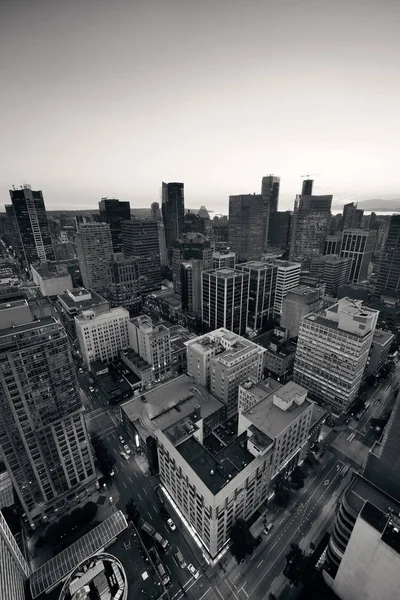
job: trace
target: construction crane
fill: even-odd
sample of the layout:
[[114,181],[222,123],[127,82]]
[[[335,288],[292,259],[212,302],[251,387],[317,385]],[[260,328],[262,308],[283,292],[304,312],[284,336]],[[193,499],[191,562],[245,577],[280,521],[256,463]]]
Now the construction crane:
[[317,176],[320,174],[308,174],[304,175],[301,175],[301,178],[305,178],[309,179],[307,178]]

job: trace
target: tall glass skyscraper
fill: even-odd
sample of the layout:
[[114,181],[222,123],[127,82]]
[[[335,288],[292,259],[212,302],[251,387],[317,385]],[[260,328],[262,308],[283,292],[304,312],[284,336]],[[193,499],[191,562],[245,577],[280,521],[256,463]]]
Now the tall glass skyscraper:
[[390,222],[389,229],[380,262],[378,280],[376,286],[376,291],[381,295],[385,295],[396,298],[400,298],[400,215],[392,215]]
[[164,224],[166,245],[167,249],[171,248],[173,242],[183,234],[184,230],[184,184],[175,182],[169,183],[162,182],[162,215]]
[[260,260],[261,256],[263,252],[266,235],[265,226],[265,214],[264,199],[262,194],[248,194],[244,195],[234,195],[229,197],[229,210],[228,237],[230,249],[236,253],[237,261],[242,262],[253,260]]
[[129,201],[122,201],[115,199],[103,198],[99,203],[99,212],[101,221],[109,224],[112,238],[113,252],[122,252],[122,243],[121,222],[124,220],[129,220],[131,217]]

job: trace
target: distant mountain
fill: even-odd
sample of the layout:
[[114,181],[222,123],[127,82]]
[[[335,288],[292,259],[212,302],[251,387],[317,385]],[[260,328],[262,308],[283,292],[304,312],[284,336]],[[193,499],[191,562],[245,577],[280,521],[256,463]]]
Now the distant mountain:
[[[365,211],[384,212],[394,213],[392,212],[400,212],[400,198],[396,199],[369,199],[362,201],[357,201],[357,207]],[[346,202],[342,204],[331,207],[335,210],[341,210]]]

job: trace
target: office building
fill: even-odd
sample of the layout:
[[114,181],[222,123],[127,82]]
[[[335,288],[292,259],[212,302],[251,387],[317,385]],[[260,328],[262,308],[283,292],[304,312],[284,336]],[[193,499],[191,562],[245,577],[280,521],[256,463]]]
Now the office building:
[[376,375],[388,360],[392,343],[393,343],[394,337],[392,333],[379,329],[375,329],[372,341],[368,363],[366,369],[366,375]]
[[381,295],[397,298],[400,298],[400,215],[392,215],[390,219],[389,229],[386,238],[380,260],[378,278],[376,286],[376,292]]
[[136,220],[122,221],[122,238],[123,252],[126,257],[135,257],[139,268],[140,288],[142,295],[161,288],[161,273],[160,254],[159,231],[158,223],[156,221]]
[[184,216],[185,212],[184,205],[184,184],[175,182],[169,183],[162,182],[162,212],[165,234],[165,238],[167,250],[172,247],[172,243],[184,233]]
[[264,348],[222,327],[212,332],[186,342],[187,352],[187,367],[188,373],[198,383],[206,388],[217,398],[223,402],[226,407],[228,418],[236,414],[238,407],[237,403],[238,387],[243,382],[251,375],[258,380],[262,378]]
[[26,300],[17,300],[1,306],[0,341],[0,357],[2,365],[2,374],[0,392],[0,453],[11,478],[29,526],[33,528],[53,517],[57,511],[71,505],[79,494],[92,493],[96,476],[83,414],[83,406],[79,395],[74,365],[67,336],[61,324],[52,317],[35,318]]
[[129,346],[143,359],[152,366],[155,382],[163,381],[171,376],[171,353],[170,332],[168,328],[163,325],[153,325],[150,317],[146,315],[141,315],[128,321],[128,330]]
[[141,303],[139,267],[136,258],[132,257],[126,257],[121,253],[115,253],[108,265],[109,275],[108,273],[109,283],[109,287],[107,291],[107,296],[109,299],[112,307],[116,307],[120,306],[128,310],[131,316],[137,314],[140,309]]
[[72,279],[67,269],[67,265],[62,263],[43,262],[31,267],[32,278],[35,284],[39,287],[40,291],[43,296],[56,296],[65,292],[73,287]]
[[352,259],[349,278],[350,283],[357,283],[367,280],[369,267],[372,259],[372,254],[376,239],[376,232],[367,230],[357,229],[344,229],[343,232],[340,254],[341,257],[350,258]]
[[312,312],[317,313],[321,312],[323,304],[323,287],[314,288],[304,285],[300,285],[288,291],[283,303],[281,319],[281,327],[287,330],[289,338],[297,337],[299,333],[300,324],[303,317]]
[[165,230],[163,222],[162,221],[157,221],[158,225],[158,233],[160,253],[160,261],[161,265],[168,265],[168,255],[166,246],[165,235]]
[[291,211],[278,211],[270,214],[269,221],[268,243],[268,247],[281,249],[281,250],[289,248],[290,238],[289,236],[291,223]]
[[[214,410],[214,428],[204,427],[203,402],[190,413],[175,415],[175,422],[160,423],[154,434],[157,439],[159,465],[161,485],[167,497],[177,509],[180,518],[196,537],[211,564],[215,564],[219,554],[227,544],[233,523],[239,519],[248,520],[269,496],[273,474],[296,463],[299,459],[301,446],[306,440],[311,420],[312,403],[306,399],[307,391],[291,382],[286,386],[279,386],[279,389],[264,390],[256,405],[239,416],[238,426],[227,425],[224,430],[218,425],[219,409],[206,404],[205,409]],[[222,442],[222,431],[227,431]],[[206,417],[211,419],[207,410]]]
[[246,332],[248,297],[249,273],[233,269],[222,268],[217,270],[203,271],[202,276],[202,321],[207,327],[211,329],[223,327],[237,334],[242,335]]
[[[202,233],[184,233],[180,238],[172,242],[172,268],[175,293],[181,294],[181,267],[182,263],[194,259],[203,263],[203,270],[207,270],[212,269],[212,250],[209,241]],[[201,293],[201,287],[198,287],[198,293]]]
[[103,223],[89,222],[80,225],[76,238],[76,243],[77,251],[83,284],[86,289],[92,289],[100,293],[108,290],[109,285],[108,272],[108,265],[112,257],[113,252],[111,232],[109,224]]
[[237,269],[249,274],[248,302],[247,309],[247,328],[256,332],[262,330],[273,319],[275,303],[275,293],[277,282],[277,275],[278,269],[277,265],[259,261],[250,261],[252,262],[237,264]]
[[266,262],[268,264],[272,264],[277,267],[276,287],[275,291],[274,314],[276,317],[280,317],[282,313],[283,303],[285,297],[288,291],[293,288],[298,286],[299,284],[301,269],[301,264],[283,260],[275,259],[276,260]]
[[329,233],[330,226],[332,195],[327,195],[315,196],[303,195],[296,198],[294,212],[292,218],[291,236],[289,258],[292,261],[300,262],[305,270],[308,268],[312,258],[323,254],[325,238]]
[[162,218],[159,203],[157,202],[153,202],[151,205],[151,220],[157,221],[161,221]]
[[342,242],[342,232],[338,232],[338,233],[327,235],[325,239],[324,246],[323,255],[339,255]]
[[109,224],[111,233],[113,252],[122,252],[122,239],[121,224],[123,220],[130,220],[131,216],[129,201],[121,201],[117,199],[103,198],[99,203],[100,220],[105,223]]
[[280,178],[272,175],[262,177],[261,193],[263,204],[263,209],[264,213],[263,217],[264,231],[264,237],[263,250],[267,250],[269,229],[269,222],[272,215],[277,213],[278,209],[279,196],[280,182]]
[[76,333],[82,357],[88,368],[95,360],[100,360],[107,363],[117,358],[121,350],[127,348],[129,344],[128,331],[129,312],[121,307],[115,307],[104,313],[102,309],[96,312],[96,307],[81,311],[75,318]]
[[223,250],[219,251],[213,251],[212,256],[213,264],[212,269],[226,268],[235,268],[236,260],[236,256],[235,252],[231,252],[228,250],[224,251]]
[[181,289],[180,294],[182,310],[197,316],[197,317],[201,317],[202,304],[202,274],[204,270],[204,264],[202,260],[191,259],[193,260],[181,263]]
[[33,191],[29,185],[24,185],[23,189],[17,189],[9,190],[15,217],[15,222],[17,226],[25,265],[28,268],[31,264],[45,260],[54,260],[54,253],[48,220],[45,206],[42,191]]
[[294,339],[287,339],[287,334],[282,331],[282,328],[276,327],[273,334],[269,339],[267,344],[265,345],[266,349],[264,357],[264,372],[266,376],[271,377],[283,384],[292,379],[295,357],[297,346]]
[[326,294],[337,297],[339,288],[349,282],[352,261],[351,257],[340,257],[335,254],[320,256],[311,260],[309,275],[326,284]]
[[346,412],[356,398],[367,362],[379,311],[364,307],[361,302],[346,297],[325,310],[323,315],[312,313],[303,318],[300,325],[293,377],[296,382],[306,387],[315,398],[330,405],[335,414]]
[[302,190],[301,195],[311,196],[312,195],[313,187],[314,180],[309,179],[307,178],[308,179],[304,179],[302,183]]
[[75,316],[79,315],[83,310],[95,309],[97,315],[101,312],[108,312],[110,307],[109,302],[98,294],[92,290],[87,290],[84,288],[75,288],[57,296],[56,306],[57,314],[61,321],[72,343],[76,340],[76,331]]
[[265,213],[263,196],[260,194],[249,194],[245,195],[237,195],[229,197],[229,208],[228,237],[230,249],[236,253],[237,262],[243,262],[253,260],[260,260],[262,252],[264,251],[265,227]]
[[25,589],[25,583],[31,572],[30,568],[9,528],[5,519],[1,511],[0,513],[0,598],[7,600],[26,600]]
[[364,211],[361,209],[357,209],[357,203],[351,203],[344,205],[343,210],[343,214],[342,225],[343,229],[361,229],[362,225],[363,215]]

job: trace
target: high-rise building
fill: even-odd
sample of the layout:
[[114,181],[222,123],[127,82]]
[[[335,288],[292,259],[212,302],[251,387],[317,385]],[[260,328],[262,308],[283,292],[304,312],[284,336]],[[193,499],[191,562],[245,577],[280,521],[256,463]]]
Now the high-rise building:
[[273,263],[269,263],[258,261],[250,261],[252,262],[238,264],[236,269],[249,273],[249,285],[247,315],[247,327],[256,332],[261,330],[266,327],[267,323],[273,319],[275,302],[275,292],[276,288],[278,267]]
[[372,254],[376,239],[376,232],[367,230],[357,229],[344,229],[343,232],[340,254],[341,257],[350,258],[352,260],[349,277],[350,283],[357,283],[367,280],[369,267],[372,258]]
[[339,255],[342,241],[342,232],[336,232],[335,234],[327,235],[325,239],[324,246],[323,255]]
[[140,280],[140,288],[142,295],[161,288],[160,242],[159,237],[159,229],[157,221],[136,220],[122,221],[122,230],[123,252],[126,257],[135,257],[138,263]]
[[235,268],[236,260],[236,256],[235,252],[231,252],[228,250],[223,251],[216,251],[212,252],[213,264],[212,268],[216,269],[223,268]]
[[165,232],[165,239],[167,249],[171,248],[173,241],[181,237],[184,231],[184,184],[175,182],[169,183],[162,182],[162,214]]
[[55,306],[59,317],[70,339],[71,343],[75,342],[76,338],[76,327],[75,316],[86,310],[95,309],[97,315],[101,312],[108,312],[110,308],[109,302],[104,298],[92,290],[89,291],[83,288],[69,289],[66,293],[58,295]]
[[180,276],[181,280],[181,299],[182,309],[201,317],[202,295],[202,274],[204,270],[204,264],[202,260],[192,259],[192,260],[181,263],[181,272]]
[[274,315],[279,318],[282,313],[283,301],[288,291],[293,288],[299,285],[301,269],[301,264],[278,259],[266,260],[267,264],[271,264],[277,267],[276,285],[274,307]]
[[226,408],[228,418],[236,414],[238,410],[238,394],[239,386],[245,382],[249,376],[253,376],[257,382],[262,377],[264,348],[224,328],[219,329],[184,343],[187,348],[187,366],[188,374],[198,383],[206,388],[217,398],[223,402]]
[[61,324],[52,317],[35,319],[25,299],[2,304],[0,327],[0,359],[2,366],[0,382],[0,454],[13,481],[13,485],[30,526],[35,527],[75,500],[76,496],[88,489],[91,494],[96,476],[83,414],[83,408],[78,389],[74,365],[67,336]]
[[109,272],[109,286],[107,294],[112,307],[116,307],[120,306],[128,310],[131,316],[137,314],[140,308],[141,302],[139,268],[136,258],[132,257],[126,257],[121,253],[115,253],[108,266]]
[[10,600],[26,600],[25,587],[25,583],[31,572],[30,568],[19,547],[1,511],[0,513],[0,598]]
[[252,260],[260,260],[261,255],[264,250],[265,226],[265,213],[263,196],[260,194],[248,194],[246,195],[237,195],[229,197],[229,209],[228,236],[230,249],[236,253],[237,261],[242,262]]
[[357,301],[350,298],[343,298],[337,303],[326,309],[322,315],[311,313],[303,318],[300,325],[293,377],[296,382],[306,387],[315,398],[329,404],[335,414],[340,414],[346,411],[356,398],[367,362],[379,311],[362,306],[362,301]]
[[267,250],[269,227],[269,222],[273,214],[277,213],[278,209],[280,182],[280,177],[270,175],[262,178],[261,195],[262,196],[264,215],[263,214],[264,228],[264,245],[263,250]]
[[249,273],[233,269],[223,268],[217,270],[203,271],[202,276],[202,320],[204,324],[211,329],[223,327],[239,335],[245,335],[246,329],[248,298]]
[[55,260],[54,253],[47,215],[43,197],[42,191],[33,191],[27,184],[22,189],[14,190],[10,190],[10,195],[12,203],[14,209],[15,219],[18,230],[26,267],[33,263],[45,260]]
[[353,203],[344,204],[343,210],[343,214],[342,225],[343,229],[361,229],[363,216],[364,211],[361,209],[357,209],[357,203]]
[[88,368],[95,360],[100,360],[107,363],[115,359],[119,356],[120,351],[128,347],[128,330],[127,326],[129,318],[129,312],[121,307],[113,308],[106,312],[101,309],[98,313],[95,307],[83,311],[75,317],[76,332],[79,343],[81,355]]
[[[182,262],[189,261],[193,259],[203,262],[203,270],[208,270],[213,268],[212,251],[209,240],[205,236],[200,233],[186,233],[172,243],[172,268],[175,293],[181,294],[181,268]],[[201,295],[201,288],[199,287],[198,291]]]
[[283,302],[281,321],[281,326],[287,330],[289,338],[297,337],[299,332],[300,323],[303,317],[310,313],[319,313],[323,307],[323,287],[318,287],[314,288],[304,285],[300,285],[289,290]]
[[332,196],[328,195],[315,196],[309,195],[301,195],[296,198],[292,222],[290,247],[289,258],[292,261],[300,262],[304,268],[308,268],[312,258],[323,254],[325,239],[329,232],[330,225]]
[[400,215],[392,215],[390,221],[389,228],[380,261],[378,279],[376,286],[376,290],[378,294],[396,298],[400,297]]
[[121,222],[124,220],[130,220],[131,216],[129,201],[121,201],[117,199],[103,198],[99,203],[99,208],[100,218],[102,222],[109,224],[111,233],[113,250],[115,252],[122,252],[122,243]]
[[131,319],[128,323],[129,346],[152,367],[155,382],[163,381],[167,379],[171,376],[171,353],[170,330],[163,325],[153,325],[150,317],[146,315],[142,315]]
[[86,289],[92,289],[98,292],[102,292],[108,289],[109,285],[108,274],[108,265],[112,257],[113,252],[111,232],[109,224],[92,222],[80,224],[76,239],[77,251],[83,284]]
[[339,288],[349,282],[351,264],[353,260],[350,258],[340,257],[335,254],[317,257],[312,260],[310,266],[310,276],[313,277],[326,284],[326,294],[337,297]]
[[314,180],[310,179],[304,179],[302,183],[302,191],[301,195],[305,195],[309,196],[312,195],[313,187]]
[[151,205],[151,219],[155,221],[161,221],[162,218],[159,203],[157,202],[153,202]]
[[278,211],[270,214],[269,221],[268,246],[275,248],[288,249],[290,240],[289,234],[290,230],[291,215],[291,211]]

